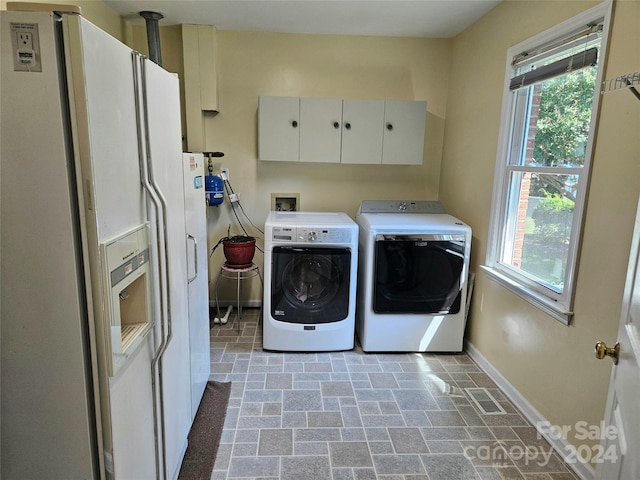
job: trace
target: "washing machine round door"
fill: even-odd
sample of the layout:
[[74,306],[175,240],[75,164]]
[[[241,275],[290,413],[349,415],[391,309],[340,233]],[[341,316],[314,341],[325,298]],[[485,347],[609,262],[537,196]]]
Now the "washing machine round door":
[[271,315],[274,319],[292,323],[311,324],[336,322],[344,319],[348,316],[351,254],[349,248],[281,247],[273,248]]
[[283,291],[288,300],[293,303],[299,302],[304,308],[321,308],[332,302],[338,289],[338,281],[340,274],[338,268],[329,256],[308,254],[295,257],[285,266]]

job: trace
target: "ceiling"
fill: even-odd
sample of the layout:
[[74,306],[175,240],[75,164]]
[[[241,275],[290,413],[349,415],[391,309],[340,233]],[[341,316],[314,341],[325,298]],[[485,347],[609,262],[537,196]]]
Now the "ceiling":
[[498,4],[502,0],[103,0],[129,21],[144,23],[137,12],[148,10],[162,13],[165,18],[159,21],[159,25],[194,24],[212,25],[221,30],[259,31],[289,33],[360,35],[447,38],[458,34]]

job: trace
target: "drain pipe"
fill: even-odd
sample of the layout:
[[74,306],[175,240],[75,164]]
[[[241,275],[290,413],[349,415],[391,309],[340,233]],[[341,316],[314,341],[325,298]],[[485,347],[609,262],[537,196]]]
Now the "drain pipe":
[[149,56],[150,60],[162,67],[162,62],[158,21],[164,17],[161,13],[149,11],[143,11],[138,13],[145,19],[149,51]]

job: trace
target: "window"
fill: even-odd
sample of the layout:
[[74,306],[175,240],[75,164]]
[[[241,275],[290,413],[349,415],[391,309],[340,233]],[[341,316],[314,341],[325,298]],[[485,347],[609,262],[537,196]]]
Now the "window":
[[573,291],[586,195],[599,98],[604,47],[610,7],[608,3],[590,10],[559,26],[510,49],[507,56],[507,66],[489,242],[486,270],[490,276],[568,325],[572,312]]

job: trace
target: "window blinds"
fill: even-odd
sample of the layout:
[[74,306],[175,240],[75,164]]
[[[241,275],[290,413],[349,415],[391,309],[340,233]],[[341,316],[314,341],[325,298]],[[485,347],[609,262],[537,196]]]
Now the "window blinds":
[[511,91],[519,89],[547,79],[587,67],[597,65],[598,52],[597,48],[590,48],[582,52],[566,57],[554,62],[516,76],[511,79],[509,87]]

